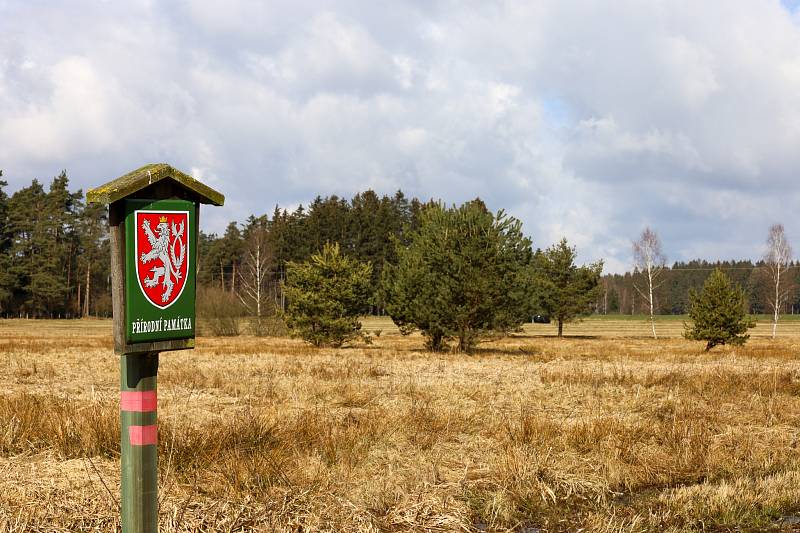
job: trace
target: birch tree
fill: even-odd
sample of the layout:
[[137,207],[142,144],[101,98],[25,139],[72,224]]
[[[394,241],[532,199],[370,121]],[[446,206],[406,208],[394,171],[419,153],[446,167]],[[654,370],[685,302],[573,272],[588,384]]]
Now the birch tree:
[[792,259],[792,251],[785,234],[783,224],[774,224],[769,229],[767,241],[767,250],[764,256],[764,267],[767,271],[771,284],[771,289],[767,301],[773,312],[772,339],[776,337],[779,312],[788,299],[791,289],[791,281],[786,272]]
[[266,222],[263,218],[257,219],[251,217],[245,230],[245,242],[242,252],[242,262],[240,266],[238,275],[239,279],[236,289],[237,296],[253,317],[261,318],[266,310],[266,304],[270,299],[269,291],[270,279],[270,268],[272,261],[272,254],[268,245],[268,232],[266,226]]
[[647,226],[638,240],[633,242],[634,268],[642,273],[644,280],[644,286],[634,283],[635,289],[645,300],[649,307],[649,312],[653,337],[657,338],[654,315],[654,292],[661,283],[660,278],[666,264],[666,258],[663,253],[658,235]]

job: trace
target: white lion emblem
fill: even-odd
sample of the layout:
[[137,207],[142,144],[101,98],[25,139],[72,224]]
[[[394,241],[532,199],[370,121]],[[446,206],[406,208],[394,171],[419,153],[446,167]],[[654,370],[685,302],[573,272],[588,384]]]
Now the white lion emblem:
[[[185,245],[181,239],[185,229],[183,221],[177,226],[173,223],[169,226],[166,221],[166,217],[162,217],[156,229],[158,236],[157,238],[151,229],[149,220],[145,219],[142,223],[142,227],[152,248],[149,252],[141,254],[140,260],[143,265],[156,259],[161,261],[162,266],[156,266],[151,269],[152,277],[145,277],[143,281],[148,288],[156,287],[160,280],[165,290],[162,295],[162,302],[169,302],[174,286],[173,275],[176,281],[182,278],[180,270],[185,258]],[[175,250],[176,243],[179,244],[179,253],[176,257]]]

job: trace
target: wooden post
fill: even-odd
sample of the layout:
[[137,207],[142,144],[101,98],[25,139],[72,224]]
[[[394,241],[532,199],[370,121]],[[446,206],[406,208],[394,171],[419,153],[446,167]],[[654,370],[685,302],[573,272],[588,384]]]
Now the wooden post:
[[123,533],[154,533],[158,531],[158,490],[157,485],[158,469],[157,446],[157,388],[158,352],[128,354],[120,357],[121,483],[121,509]]
[[[200,204],[223,205],[223,195],[166,164],[156,164],[143,167],[88,192],[87,201],[108,204],[109,214],[114,348],[120,359],[121,495],[121,521],[123,533],[154,533],[158,532],[157,381],[159,351],[194,349],[196,255],[199,233],[197,218]],[[90,297],[90,268],[87,264],[85,308],[88,316]]]

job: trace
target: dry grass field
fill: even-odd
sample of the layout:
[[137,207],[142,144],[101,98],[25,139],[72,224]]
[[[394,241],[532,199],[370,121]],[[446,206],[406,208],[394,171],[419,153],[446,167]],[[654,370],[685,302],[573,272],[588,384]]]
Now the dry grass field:
[[[640,320],[593,319],[565,328],[568,338],[553,338],[554,325],[530,326],[515,336],[482,344],[475,355],[426,353],[420,336],[400,337],[388,321],[370,320],[365,328],[380,333],[372,345],[337,350],[312,348],[299,341],[279,338],[199,338],[196,351],[162,353],[159,380],[161,531],[522,531],[757,531],[793,528],[800,515],[800,322],[785,322],[776,342],[765,337],[769,326],[760,325],[745,348],[723,347],[705,354],[702,343],[682,341],[680,319],[658,324],[667,339],[647,339],[648,324]],[[114,531],[118,526],[118,359],[111,351],[110,321],[17,321],[0,322],[0,531]]]

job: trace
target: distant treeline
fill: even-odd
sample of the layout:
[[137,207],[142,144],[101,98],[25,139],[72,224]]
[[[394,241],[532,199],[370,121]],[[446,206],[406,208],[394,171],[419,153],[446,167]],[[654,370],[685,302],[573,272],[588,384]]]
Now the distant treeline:
[[[86,205],[82,191],[70,191],[66,171],[52,179],[47,188],[38,180],[8,196],[4,189],[8,184],[0,179],[0,316],[57,317],[110,316],[111,310],[107,216],[105,206]],[[379,292],[379,280],[385,264],[394,261],[394,240],[403,241],[405,232],[415,227],[425,204],[418,199],[406,197],[402,191],[383,197],[368,189],[348,200],[335,196],[317,197],[306,207],[302,205],[292,211],[275,207],[271,215],[251,216],[243,222],[231,222],[222,235],[201,233],[198,251],[198,278],[200,285],[235,293],[243,283],[252,285],[252,262],[247,256],[255,248],[264,254],[260,261],[267,270],[263,285],[279,308],[283,305],[279,283],[284,278],[288,261],[303,261],[327,242],[339,243],[344,253],[372,264],[372,313],[383,314],[383,307]],[[676,263],[665,271],[655,297],[657,312],[661,314],[681,314],[686,312],[689,288],[700,288],[712,269],[718,266],[747,290],[751,312],[768,312],[765,293],[769,285],[760,266],[749,261],[711,263],[699,260],[686,263]],[[644,287],[639,273],[604,275],[602,293],[595,307],[598,313],[644,313],[644,302],[635,286]],[[800,300],[794,292],[784,312],[800,311]],[[798,278],[800,267],[792,265],[792,278]],[[533,241],[540,249],[547,244]]]
[[[654,295],[655,313],[660,314],[684,314],[688,312],[688,297],[690,289],[700,290],[709,274],[716,268],[720,268],[730,279],[743,287],[748,297],[748,311],[754,314],[771,313],[772,309],[768,303],[768,292],[774,291],[774,287],[761,261],[754,263],[750,260],[709,262],[704,260],[695,260],[687,262],[676,262],[670,267],[666,267],[660,277]],[[647,313],[647,302],[638,291],[646,288],[646,282],[640,272],[622,274],[608,274],[603,277],[603,292],[597,306],[597,312],[603,314],[632,314]],[[789,296],[782,313],[800,313],[800,293],[794,289],[800,281],[800,264],[794,262],[789,265]]]
[[[8,196],[4,189],[8,183],[0,179],[0,316],[46,317],[110,316],[111,310],[107,216],[105,206],[86,204],[81,190],[70,192],[66,171],[52,179],[48,189],[38,180]],[[197,272],[200,285],[236,293],[242,283],[253,283],[252,263],[246,260],[255,245],[267,258],[262,262],[268,269],[265,288],[272,293],[278,306],[282,306],[279,283],[284,278],[288,261],[303,261],[327,242],[338,242],[345,253],[373,264],[372,284],[373,294],[377,292],[383,265],[393,260],[395,238],[402,239],[405,231],[414,227],[423,205],[418,199],[409,199],[399,190],[392,196],[379,196],[372,190],[357,194],[350,201],[334,196],[317,198],[306,207],[300,206],[292,211],[276,207],[271,215],[251,216],[243,222],[231,222],[222,235],[200,233]],[[374,297],[373,312],[380,313],[382,309],[379,299]]]
[[407,198],[401,190],[390,196],[379,196],[371,189],[348,200],[334,196],[316,198],[306,208],[302,205],[292,211],[275,207],[272,215],[252,216],[243,223],[230,222],[222,236],[201,234],[199,280],[201,284],[235,292],[243,276],[252,277],[252,272],[243,270],[243,265],[248,265],[247,256],[254,245],[252,237],[263,230],[266,243],[264,249],[269,256],[267,263],[273,292],[279,308],[283,306],[277,288],[280,280],[284,279],[288,262],[306,260],[313,253],[320,251],[326,242],[339,244],[343,253],[372,264],[372,309],[375,314],[382,314],[382,303],[379,296],[380,277],[385,263],[394,261],[394,239],[403,240],[405,233],[416,226],[419,214],[425,205],[416,198]]

